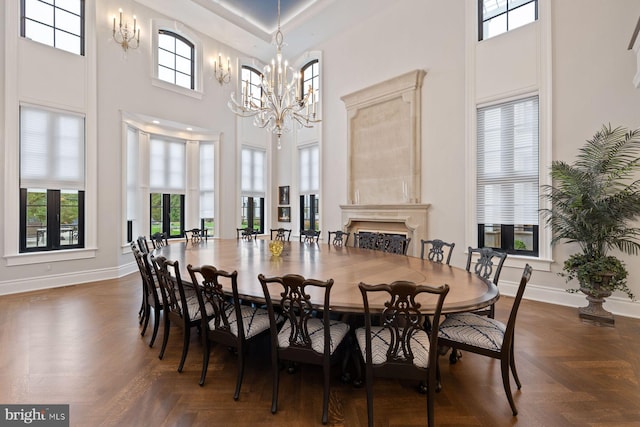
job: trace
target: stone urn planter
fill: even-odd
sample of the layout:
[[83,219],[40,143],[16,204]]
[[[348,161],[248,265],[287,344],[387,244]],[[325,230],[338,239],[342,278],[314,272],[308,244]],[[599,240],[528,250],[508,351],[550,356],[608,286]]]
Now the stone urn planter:
[[580,291],[584,293],[588,302],[588,306],[578,308],[579,318],[591,322],[608,326],[613,326],[615,322],[613,314],[603,308],[603,303],[605,302],[605,298],[609,297],[612,293],[607,287],[613,275],[609,273],[601,274],[602,280],[601,282],[594,282],[589,286],[581,286]]

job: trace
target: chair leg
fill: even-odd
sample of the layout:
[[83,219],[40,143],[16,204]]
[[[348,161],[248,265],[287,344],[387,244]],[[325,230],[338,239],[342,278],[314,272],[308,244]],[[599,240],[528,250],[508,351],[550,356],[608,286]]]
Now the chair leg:
[[168,313],[164,312],[164,320],[165,318],[164,324],[163,341],[160,353],[159,354],[159,359],[162,359],[166,348],[169,336],[170,327],[170,323]]
[[522,386],[517,374],[516,365],[515,367],[514,348],[513,341],[511,342],[510,355],[510,364],[512,373],[516,383],[519,390]]
[[152,336],[148,347],[152,347],[155,341],[159,327],[160,315],[160,311],[156,308],[154,308],[154,324]]
[[201,377],[199,383],[200,387],[204,385],[208,367],[210,355],[210,346],[208,338],[205,335],[203,338],[204,343],[203,350],[203,364],[201,373]]
[[183,338],[184,336],[183,345],[183,349],[181,358],[180,363],[178,368],[178,372],[182,372],[183,368],[189,348],[190,338],[190,329],[191,329],[187,324],[184,329]]
[[368,426],[373,427],[373,415],[374,417],[373,410],[373,375],[372,368],[367,365],[366,368],[366,384],[367,402],[367,406]]
[[140,318],[139,322],[141,325],[144,319],[146,302],[146,291],[143,283],[141,306],[139,310],[138,315]]
[[460,359],[461,355],[461,354],[459,350],[458,350],[454,347],[452,347],[451,350],[450,357],[449,355],[449,360],[450,364],[456,364],[459,357]]
[[[431,383],[431,381],[427,381],[427,418],[428,424],[427,422],[428,427],[432,427],[435,425],[434,422],[434,384]],[[435,380],[431,374],[429,376],[429,380]]]
[[277,357],[272,357],[272,371],[273,379],[272,400],[272,404],[271,411],[274,415],[277,411],[278,392],[279,382],[279,369]]
[[323,396],[323,407],[322,420],[322,424],[327,424],[328,420],[329,393],[330,389],[330,362],[325,360],[323,368],[324,379]]
[[145,304],[145,305],[141,319],[141,324],[144,319],[142,330],[141,332],[141,336],[144,336],[145,333],[149,322],[150,313],[151,307],[147,304]]
[[244,347],[241,345],[237,352],[238,362],[238,370],[236,386],[234,396],[234,400],[238,400],[240,394],[244,371],[245,351]]
[[502,357],[501,362],[501,371],[504,389],[508,399],[510,406],[512,410],[513,416],[517,416],[518,412],[514,402],[510,387],[510,379],[509,375],[510,365],[510,361]]

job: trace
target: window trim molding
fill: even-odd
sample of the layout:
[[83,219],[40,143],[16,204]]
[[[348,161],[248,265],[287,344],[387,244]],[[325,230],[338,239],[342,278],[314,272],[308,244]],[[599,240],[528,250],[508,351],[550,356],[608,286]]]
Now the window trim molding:
[[[465,100],[466,116],[465,137],[466,141],[465,160],[466,167],[465,186],[466,199],[465,204],[465,246],[475,246],[478,240],[476,214],[476,173],[477,108],[496,104],[537,94],[539,105],[539,186],[551,184],[549,171],[552,159],[552,54],[551,43],[552,29],[550,15],[551,7],[550,0],[538,0],[538,20],[540,41],[538,54],[540,61],[538,83],[536,87],[526,87],[503,93],[482,99],[476,99],[476,50],[478,46],[477,32],[469,31],[466,38]],[[525,261],[532,265],[536,271],[551,271],[552,257],[551,232],[541,220],[539,232],[539,257],[532,257],[516,255],[508,257],[505,263],[506,267],[523,268]],[[471,28],[477,24],[478,10],[478,1],[468,4],[466,10],[466,27]],[[543,209],[549,206],[547,200],[541,198],[539,208]]]
[[[153,86],[168,90],[198,99],[202,99],[204,95],[203,88],[204,87],[203,78],[204,71],[203,64],[203,45],[202,41],[197,34],[181,23],[176,21],[160,19],[153,19],[152,22],[151,52],[152,56],[151,65],[151,82]],[[194,62],[193,66],[194,70],[194,89],[190,89],[164,81],[158,78],[158,35],[160,30],[165,30],[169,32],[177,34],[186,39],[194,45]]]
[[[79,56],[85,56],[86,48],[86,27],[87,23],[86,0],[79,0],[80,4],[80,34],[78,35],[54,26],[43,23],[31,18],[27,18],[25,14],[23,13],[25,5],[25,0],[20,0],[19,13],[20,16],[18,28],[20,37],[26,40],[47,46]],[[26,21],[27,19],[40,24],[54,29],[54,44],[51,45],[37,41],[26,36]],[[55,30],[57,30],[80,38],[80,53],[78,54],[56,46],[55,41]],[[75,14],[61,7],[52,4],[55,13],[55,9],[59,9],[71,14]]]
[[[18,89],[19,75],[18,65],[20,8],[19,2],[5,2],[5,57],[4,142],[4,251],[2,255],[8,266],[24,265],[81,259],[96,258],[97,246],[97,123],[97,63],[96,55],[97,41],[95,20],[85,20],[85,55],[82,57],[86,64],[87,88],[82,107],[71,106],[46,100],[21,97]],[[44,253],[19,253],[19,125],[19,108],[21,103],[30,103],[38,106],[71,111],[85,116],[85,157],[86,161],[85,180],[85,212],[86,224],[84,249],[68,249]],[[85,16],[95,16],[95,2],[85,2]],[[75,55],[57,48],[61,55]]]

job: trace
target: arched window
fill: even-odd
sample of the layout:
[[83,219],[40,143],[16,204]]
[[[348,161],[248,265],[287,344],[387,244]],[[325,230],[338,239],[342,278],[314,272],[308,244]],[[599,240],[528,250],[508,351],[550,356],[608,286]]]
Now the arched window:
[[319,102],[320,76],[319,61],[316,59],[311,61],[304,65],[301,69],[300,77],[301,93],[304,94],[308,93],[310,88],[313,90],[313,99],[308,100],[310,103]]
[[184,37],[175,33],[160,29],[158,35],[158,79],[183,87],[190,89],[195,89],[195,71],[194,44]]
[[261,88],[262,75],[259,71],[249,66],[243,65],[242,68],[241,81],[242,98],[243,100],[248,99],[248,103],[260,106],[262,106],[262,86]]

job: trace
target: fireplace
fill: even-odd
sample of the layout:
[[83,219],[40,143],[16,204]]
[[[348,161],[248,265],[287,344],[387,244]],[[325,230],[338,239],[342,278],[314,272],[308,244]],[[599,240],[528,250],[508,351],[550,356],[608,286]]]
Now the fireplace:
[[369,204],[365,205],[355,204],[353,205],[341,205],[343,229],[348,232],[355,233],[362,231],[403,234],[411,239],[407,255],[420,257],[420,239],[427,239],[427,215],[430,204]]

